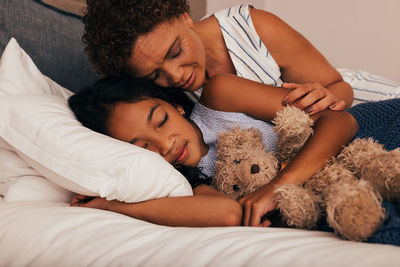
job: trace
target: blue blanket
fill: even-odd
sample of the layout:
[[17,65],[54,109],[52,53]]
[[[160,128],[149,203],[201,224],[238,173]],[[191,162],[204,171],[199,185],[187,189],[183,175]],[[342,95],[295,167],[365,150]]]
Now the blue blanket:
[[400,147],[400,99],[393,99],[382,101],[365,103],[357,105],[349,109],[348,112],[352,114],[356,119],[359,125],[359,129],[355,137],[363,138],[372,137],[380,143],[383,144],[386,149],[391,150]]
[[366,242],[373,243],[388,244],[400,246],[400,204],[398,203],[396,204],[388,202],[383,202],[383,206],[386,210],[386,215],[387,215],[386,219],[380,229],[373,235]]

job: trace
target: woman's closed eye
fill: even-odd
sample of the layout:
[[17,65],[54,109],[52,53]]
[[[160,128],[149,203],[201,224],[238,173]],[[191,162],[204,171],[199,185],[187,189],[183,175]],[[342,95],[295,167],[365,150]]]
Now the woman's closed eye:
[[151,75],[146,78],[150,80],[153,82],[157,81],[157,80],[160,76],[160,72],[159,70],[155,70]]
[[[180,45],[176,44],[169,52],[167,56],[167,58],[174,59],[180,56],[182,52],[182,49]],[[149,76],[146,77],[152,81],[152,82],[156,82],[160,77],[160,70],[154,70],[154,72]]]
[[178,51],[174,53],[171,57],[172,58],[176,58],[180,56],[182,51],[181,47],[179,47]]

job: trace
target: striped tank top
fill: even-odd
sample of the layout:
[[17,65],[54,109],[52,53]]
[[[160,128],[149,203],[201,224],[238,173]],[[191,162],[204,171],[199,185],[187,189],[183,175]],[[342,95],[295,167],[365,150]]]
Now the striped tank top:
[[[217,19],[221,29],[226,46],[238,76],[269,85],[281,86],[282,82],[280,69],[257,33],[253,24],[250,14],[251,5],[247,4],[243,4],[213,13]],[[354,105],[359,103],[390,99],[400,97],[400,83],[386,79],[377,75],[374,75],[364,71],[354,71],[343,69],[338,69],[344,80],[352,86],[354,91]]]
[[250,4],[244,4],[233,7],[214,13],[214,15],[217,19],[229,54],[238,76],[246,78],[255,81],[270,85],[278,86],[282,85],[281,74],[279,67],[258,35],[253,24],[250,14]]

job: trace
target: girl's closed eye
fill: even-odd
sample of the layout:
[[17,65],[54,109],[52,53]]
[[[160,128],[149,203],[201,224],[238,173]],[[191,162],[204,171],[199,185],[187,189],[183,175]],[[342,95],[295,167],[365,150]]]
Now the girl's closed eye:
[[168,114],[166,112],[165,115],[163,119],[159,124],[158,127],[160,128],[167,122],[168,118]]

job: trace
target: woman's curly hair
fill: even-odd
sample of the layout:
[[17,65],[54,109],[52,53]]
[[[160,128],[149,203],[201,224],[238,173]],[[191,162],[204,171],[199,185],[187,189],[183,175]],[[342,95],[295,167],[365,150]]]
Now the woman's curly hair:
[[189,11],[189,3],[185,0],[87,0],[87,7],[83,20],[85,27],[84,34],[82,38],[85,45],[85,49],[96,71],[106,76],[120,76],[124,71],[126,63],[130,56],[134,45],[138,37],[149,32],[158,24],[172,19],[178,17],[182,14]]

